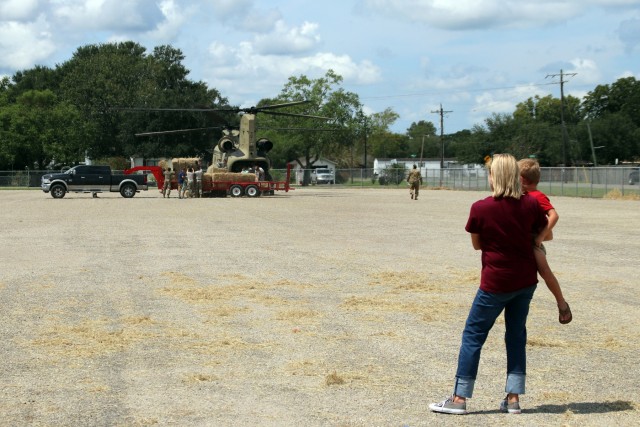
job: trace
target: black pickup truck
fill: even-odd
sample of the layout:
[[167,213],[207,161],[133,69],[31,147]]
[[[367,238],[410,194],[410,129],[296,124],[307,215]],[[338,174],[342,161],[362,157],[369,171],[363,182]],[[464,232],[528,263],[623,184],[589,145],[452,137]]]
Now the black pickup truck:
[[147,184],[147,176],[134,174],[126,175],[112,174],[110,166],[86,165],[78,165],[62,173],[45,174],[41,179],[41,189],[46,193],[51,193],[52,197],[57,198],[63,198],[67,192],[86,193],[93,193],[95,197],[96,193],[108,192],[120,192],[122,197],[129,198],[133,197],[137,192],[148,189]]

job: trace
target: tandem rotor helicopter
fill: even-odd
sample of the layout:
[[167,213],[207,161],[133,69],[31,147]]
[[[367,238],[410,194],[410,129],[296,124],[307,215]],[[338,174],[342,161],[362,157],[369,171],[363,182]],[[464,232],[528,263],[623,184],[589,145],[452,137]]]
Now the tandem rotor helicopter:
[[[192,129],[173,130],[153,132],[145,132],[134,134],[139,137],[198,131],[209,129],[222,128],[223,136],[218,140],[213,149],[212,166],[225,169],[236,174],[246,168],[251,168],[257,164],[264,169],[268,181],[270,177],[270,161],[266,154],[273,148],[273,143],[268,138],[256,138],[256,118],[257,114],[306,118],[310,118],[328,121],[333,119],[328,117],[279,111],[275,111],[283,108],[310,103],[312,101],[295,101],[264,106],[243,108],[239,107],[217,108],[174,108],[128,109],[142,111],[170,111],[217,113],[229,112],[241,115],[239,127],[235,128],[226,124],[224,126]],[[299,130],[293,128],[273,130]]]

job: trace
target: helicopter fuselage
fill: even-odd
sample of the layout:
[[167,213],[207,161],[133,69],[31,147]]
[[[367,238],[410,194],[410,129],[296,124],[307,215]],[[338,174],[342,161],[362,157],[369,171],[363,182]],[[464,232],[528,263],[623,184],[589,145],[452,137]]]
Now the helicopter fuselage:
[[218,142],[214,148],[212,163],[215,167],[226,168],[231,172],[241,172],[243,168],[249,168],[253,167],[257,164],[267,172],[270,168],[270,160],[266,156],[266,152],[272,147],[257,147],[255,129],[256,118],[255,114],[247,113],[241,116],[239,132],[227,132]]

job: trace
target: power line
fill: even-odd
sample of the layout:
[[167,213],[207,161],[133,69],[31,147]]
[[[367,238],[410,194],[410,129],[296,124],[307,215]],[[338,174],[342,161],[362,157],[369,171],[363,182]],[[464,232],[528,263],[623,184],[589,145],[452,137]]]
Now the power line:
[[469,89],[449,90],[445,92],[422,92],[403,94],[390,95],[386,95],[366,97],[362,97],[363,100],[384,99],[398,98],[411,97],[430,96],[435,95],[445,95],[455,93],[480,92],[487,91],[505,90],[510,89],[515,89],[526,88],[534,86],[545,86],[557,84],[558,83],[553,82],[551,83],[541,83],[517,86],[497,87],[489,88]]

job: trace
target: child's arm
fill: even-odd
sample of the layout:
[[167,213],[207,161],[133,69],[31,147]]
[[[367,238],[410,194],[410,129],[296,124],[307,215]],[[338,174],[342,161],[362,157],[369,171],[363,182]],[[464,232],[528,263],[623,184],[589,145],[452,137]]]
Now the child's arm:
[[547,218],[548,220],[547,227],[539,233],[539,235],[535,238],[535,242],[536,246],[540,246],[543,241],[549,241],[553,239],[553,234],[552,230],[558,221],[559,220],[559,216],[556,210],[552,208],[547,213]]

